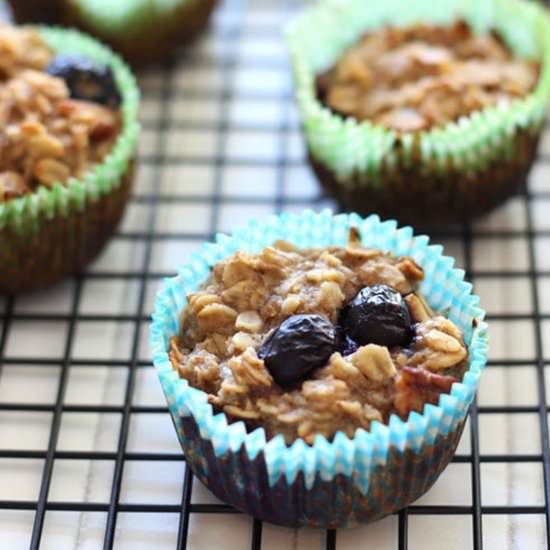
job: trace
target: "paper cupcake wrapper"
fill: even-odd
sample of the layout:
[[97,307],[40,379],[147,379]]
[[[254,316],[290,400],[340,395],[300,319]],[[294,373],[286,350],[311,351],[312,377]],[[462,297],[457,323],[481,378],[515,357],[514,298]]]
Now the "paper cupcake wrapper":
[[149,27],[160,18],[169,18],[179,9],[183,8],[196,9],[202,4],[204,0],[119,0],[115,3],[111,0],[73,0],[74,8],[78,14],[86,23],[110,35],[115,36],[120,33],[131,32],[139,28]]
[[[453,268],[454,259],[442,255],[442,246],[430,245],[426,236],[414,237],[411,227],[398,228],[395,221],[381,222],[377,215],[364,219],[354,214],[334,216],[327,210],[320,213],[305,211],[302,215],[286,214],[259,222],[253,221],[230,235],[218,235],[215,243],[208,244],[178,271],[177,277],[167,280],[157,297],[151,332],[153,359],[169,406],[170,412],[189,465],[197,476],[220,498],[240,509],[265,520],[286,525],[335,527],[373,520],[406,505],[428,489],[451,458],[458,442],[469,407],[474,397],[487,354],[487,325],[482,321],[484,314],[470,284],[464,281],[464,271]],[[213,265],[237,251],[257,252],[278,239],[284,239],[300,247],[320,247],[346,244],[350,227],[359,228],[363,245],[400,255],[410,255],[424,268],[426,275],[420,290],[434,309],[444,313],[463,331],[469,350],[469,368],[461,383],[455,383],[450,394],[441,396],[438,405],[426,405],[422,414],[412,412],[406,422],[393,415],[388,426],[375,422],[369,432],[359,429],[352,439],[339,431],[331,443],[319,435],[310,447],[300,440],[287,447],[281,434],[267,441],[263,427],[248,433],[242,421],[229,423],[224,413],[214,413],[205,393],[192,387],[174,371],[167,353],[170,338],[179,333],[179,318],[188,293],[196,290],[208,276]]]
[[[32,194],[0,204],[0,293],[17,291],[31,286],[43,286],[65,274],[81,267],[93,257],[115,227],[122,214],[130,188],[132,169],[140,129],[138,121],[139,93],[134,77],[124,62],[107,47],[87,36],[76,31],[47,27],[37,27],[46,42],[57,52],[78,52],[111,67],[122,96],[121,110],[123,122],[120,134],[112,150],[104,160],[81,178],[72,178],[65,184],[54,184],[52,188],[40,187]],[[40,263],[39,258],[43,258],[45,263]],[[23,285],[22,279],[28,279]]]
[[194,14],[209,11],[216,0],[28,0],[8,0],[16,20],[21,23],[41,23],[83,26],[94,35],[99,34],[101,38],[115,40],[127,35],[131,36],[135,33],[147,31],[155,27],[162,30],[164,25],[175,25],[173,18],[184,33],[187,21],[181,18],[188,16],[191,20]]
[[14,19],[20,23],[30,23],[53,24],[58,22],[62,7],[61,0],[35,1],[37,0],[8,0]]
[[522,189],[526,184],[528,175],[535,157],[541,133],[523,129],[516,132],[513,157],[494,160],[481,171],[469,173],[450,167],[442,173],[436,167],[426,168],[419,164],[400,164],[369,179],[371,185],[365,184],[365,180],[357,175],[350,177],[343,182],[339,180],[334,172],[310,153],[309,158],[310,164],[324,190],[338,201],[343,211],[354,211],[366,216],[374,212],[384,218],[395,218],[401,223],[424,228],[442,227],[468,222],[488,212]]
[[62,21],[66,24],[79,27],[109,43],[126,58],[133,63],[141,64],[154,60],[161,60],[179,45],[189,42],[199,34],[207,24],[210,15],[218,0],[116,0],[74,0],[66,3]]
[[[354,184],[374,186],[381,184],[381,174],[395,168],[419,163],[428,173],[441,174],[453,169],[468,174],[477,174],[497,159],[513,159],[517,133],[528,131],[536,134],[541,127],[550,94],[550,17],[540,4],[518,0],[440,0],[433,2],[426,0],[383,0],[323,0],[298,18],[289,28],[288,39],[295,79],[297,98],[302,116],[305,135],[312,156],[331,170],[344,186],[353,175]],[[541,75],[537,86],[531,94],[507,106],[501,105],[485,109],[439,128],[399,136],[393,131],[367,121],[361,122],[335,114],[317,99],[315,80],[317,74],[327,69],[336,62],[342,52],[358,40],[363,33],[386,25],[405,26],[421,22],[437,25],[449,25],[458,18],[465,19],[478,33],[498,29],[515,55],[524,58],[535,58],[541,61]]]

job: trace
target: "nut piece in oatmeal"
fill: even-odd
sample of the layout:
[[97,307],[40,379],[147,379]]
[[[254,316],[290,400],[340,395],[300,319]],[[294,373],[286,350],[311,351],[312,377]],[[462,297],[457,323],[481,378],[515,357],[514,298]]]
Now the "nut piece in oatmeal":
[[[388,422],[390,415],[397,414],[404,418],[412,411],[421,411],[426,403],[437,403],[441,394],[450,391],[452,384],[462,378],[468,363],[468,352],[461,333],[451,321],[433,312],[417,290],[424,273],[412,258],[392,256],[377,250],[361,248],[356,238],[348,246],[302,249],[285,242],[278,242],[256,254],[238,252],[215,265],[209,278],[198,290],[188,296],[188,304],[182,313],[180,335],[171,339],[170,356],[174,369],[193,386],[206,392],[212,405],[233,420],[243,420],[250,430],[262,425],[269,438],[281,433],[289,443],[300,437],[311,444],[317,433],[331,439],[339,430],[352,437],[358,428],[369,429],[373,421]],[[408,335],[406,339],[378,341],[376,315],[387,330]],[[354,302],[369,320],[361,326],[358,343],[357,320],[348,313]]]
[[[0,25],[0,202],[6,201],[27,195],[35,191],[41,186],[51,188],[55,183],[65,184],[72,178],[79,178],[105,158],[115,143],[121,128],[121,116],[118,110],[96,101],[88,101],[76,98],[71,86],[75,83],[48,73],[47,69],[56,58],[36,30]],[[97,71],[112,79],[112,75],[107,67],[97,67]],[[88,61],[88,67],[92,66],[94,62]],[[70,78],[75,78],[74,68]]]

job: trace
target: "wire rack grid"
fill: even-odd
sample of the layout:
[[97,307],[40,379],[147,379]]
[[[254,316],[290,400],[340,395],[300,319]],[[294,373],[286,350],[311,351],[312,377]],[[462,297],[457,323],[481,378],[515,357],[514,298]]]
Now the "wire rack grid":
[[307,2],[267,0],[226,0],[219,9],[208,33],[193,49],[167,60],[161,68],[141,73],[143,133],[138,181],[125,220],[104,254],[86,271],[46,292],[0,299],[0,549],[201,549],[304,550],[362,548],[410,550],[468,549],[538,550],[550,546],[550,475],[547,386],[550,349],[550,133],[546,133],[528,190],[482,221],[455,231],[434,235],[474,280],[488,313],[493,335],[489,365],[457,454],[435,487],[410,508],[371,526],[345,531],[297,531],[270,526],[239,514],[210,495],[185,466],[149,356],[148,325],[155,293],[162,278],[171,274],[201,242],[254,216],[332,204],[321,197],[306,163],[281,30],[289,17]]

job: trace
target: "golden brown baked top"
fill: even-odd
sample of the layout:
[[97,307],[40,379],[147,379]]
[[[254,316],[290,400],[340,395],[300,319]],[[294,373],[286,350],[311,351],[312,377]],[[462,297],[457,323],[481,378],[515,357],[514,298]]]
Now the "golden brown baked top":
[[72,98],[71,89],[63,78],[51,75],[45,70],[56,57],[35,30],[0,25],[0,202],[30,194],[40,186],[50,187],[56,182],[65,183],[72,177],[79,177],[103,160],[113,147],[121,127],[121,117],[117,110],[93,101]]
[[[299,437],[311,443],[317,433],[331,439],[338,430],[352,436],[357,428],[369,429],[372,420],[387,422],[392,412],[406,418],[411,410],[422,411],[425,403],[437,403],[441,393],[450,391],[452,383],[461,378],[467,366],[467,350],[459,329],[450,321],[432,312],[416,289],[425,274],[411,258],[393,256],[352,243],[348,246],[319,249],[298,249],[286,242],[278,242],[257,254],[238,253],[218,263],[201,289],[188,296],[188,305],[182,313],[180,335],[171,340],[170,357],[174,369],[193,386],[206,392],[211,403],[231,419],[244,420],[250,429],[263,425],[269,438],[281,433],[289,443]],[[359,303],[370,292],[371,302]],[[292,370],[306,368],[301,374]]]
[[449,27],[419,25],[408,28],[389,27],[366,33],[359,42],[347,50],[332,68],[317,78],[320,99],[334,111],[361,120],[368,120],[399,132],[414,132],[442,125],[478,110],[504,102],[508,103],[529,93],[535,86],[538,78],[539,68],[537,63],[514,58],[510,50],[496,33],[474,34],[466,23],[460,21]]

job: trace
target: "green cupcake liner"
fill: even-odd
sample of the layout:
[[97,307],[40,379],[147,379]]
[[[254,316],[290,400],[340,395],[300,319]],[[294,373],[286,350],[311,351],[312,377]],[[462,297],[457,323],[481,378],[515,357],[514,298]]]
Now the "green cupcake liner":
[[[421,174],[428,178],[453,173],[473,178],[497,163],[514,161],[518,140],[526,135],[532,136],[536,144],[550,96],[550,18],[543,6],[519,0],[440,0],[436,3],[423,0],[386,0],[382,3],[371,0],[325,0],[298,18],[289,28],[288,39],[295,79],[298,103],[302,114],[304,131],[310,154],[314,161],[332,174],[332,186],[380,189],[391,174],[414,166],[416,175]],[[538,84],[531,94],[507,106],[501,105],[485,109],[444,126],[404,135],[366,121],[361,122],[335,114],[317,99],[315,76],[333,65],[345,49],[355,43],[363,33],[386,25],[405,26],[421,22],[447,26],[459,18],[466,20],[476,32],[499,31],[514,54],[521,58],[535,58],[541,61],[541,72]]]
[[85,23],[112,37],[117,37],[120,33],[131,32],[150,28],[151,22],[156,21],[160,18],[172,18],[178,10],[183,8],[190,9],[197,9],[205,0],[137,0],[112,2],[112,0],[70,0],[68,3]]
[[63,21],[69,25],[76,26],[107,42],[127,59],[136,65],[162,59],[180,45],[190,42],[203,31],[218,0],[121,0],[115,4],[109,0],[67,0]]
[[474,173],[466,172],[448,167],[427,169],[412,162],[398,164],[395,169],[383,171],[375,178],[371,176],[372,185],[365,184],[355,176],[349,178],[343,183],[337,179],[333,172],[310,154],[310,163],[322,186],[328,194],[336,198],[344,209],[365,214],[375,212],[384,217],[392,216],[404,224],[413,224],[426,230],[451,224],[467,222],[484,214],[503,202],[525,186],[528,174],[536,154],[540,132],[522,131],[517,133],[514,143],[514,155],[510,158],[493,160],[484,170]]
[[210,16],[218,0],[54,0],[55,4],[45,9],[37,0],[10,0],[16,19],[20,22],[53,22],[81,29],[108,43],[132,63],[139,64],[162,59],[179,45],[192,41],[206,26]]
[[62,0],[7,0],[10,6],[15,20],[21,23],[31,23],[54,24],[59,22],[59,15],[62,9]]
[[[44,286],[67,274],[80,268],[95,254],[114,229],[122,214],[129,191],[140,127],[138,121],[139,93],[135,79],[126,64],[107,47],[76,31],[47,27],[38,27],[42,37],[55,52],[78,52],[111,67],[122,96],[121,110],[123,122],[120,134],[112,150],[103,161],[81,178],[72,178],[64,184],[56,184],[50,189],[41,186],[35,193],[0,204],[0,293],[13,292],[37,286]],[[85,222],[88,215],[98,209],[98,205],[102,207],[93,215],[100,226],[95,231]],[[43,257],[46,261],[49,253],[52,259],[51,265],[42,265],[32,260]],[[35,270],[43,268],[44,272],[28,273],[31,266]],[[79,253],[87,250],[87,254]]]

